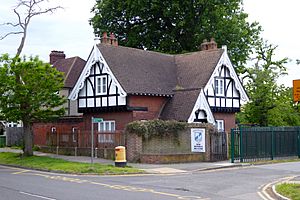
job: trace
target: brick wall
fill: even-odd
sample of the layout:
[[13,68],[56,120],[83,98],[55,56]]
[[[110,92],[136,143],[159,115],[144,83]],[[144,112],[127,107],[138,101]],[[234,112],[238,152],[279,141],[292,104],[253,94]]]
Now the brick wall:
[[167,100],[167,98],[165,97],[160,97],[140,96],[131,96],[129,99],[129,106],[134,107],[145,107],[149,110],[145,111],[133,111],[133,121],[138,120],[146,120],[155,119],[159,118],[159,116],[163,107]]
[[[211,157],[210,146],[210,138],[209,136],[214,129],[211,125],[207,124],[190,124],[186,130],[180,132],[179,135],[178,140],[172,136],[164,137],[160,137],[152,138],[148,140],[144,140],[140,137],[134,134],[128,133],[126,138],[127,148],[127,158],[129,162],[135,162],[139,161],[143,163],[171,163],[186,162],[205,161],[209,161]],[[206,140],[205,144],[206,152],[202,153],[194,152],[191,151],[191,128],[204,128],[205,130]]]
[[63,120],[55,121],[57,122],[45,123],[34,123],[32,128],[34,137],[34,144],[44,146],[42,145],[47,145],[47,134],[50,134],[51,132],[51,128],[54,127],[56,128],[56,132],[59,133],[67,133],[71,132],[73,127],[77,128],[79,130],[83,130],[83,125],[82,118],[79,118],[75,119],[77,120],[64,118]]
[[232,128],[235,128],[235,113],[213,113],[214,116],[216,120],[224,120],[225,131],[229,134]]
[[133,162],[139,162],[140,160],[140,155],[142,152],[142,147],[143,141],[142,143],[142,138],[138,136],[135,134],[130,134],[126,139],[127,146],[126,153],[127,160]]
[[[124,130],[126,126],[126,124],[132,121],[133,121],[132,112],[112,112],[108,113],[90,113],[84,114],[83,118],[84,120],[84,127],[82,127],[86,130],[91,130],[91,117],[102,118],[104,119],[102,120],[108,121],[112,120],[115,121],[116,126],[116,130]],[[97,129],[97,125],[95,125],[95,129]]]

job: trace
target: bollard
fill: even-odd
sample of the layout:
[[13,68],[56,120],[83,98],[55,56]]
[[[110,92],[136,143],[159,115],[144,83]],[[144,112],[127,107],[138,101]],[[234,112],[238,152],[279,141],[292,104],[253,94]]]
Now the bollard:
[[57,145],[56,149],[56,153],[58,156],[58,152],[59,148]]
[[126,150],[124,146],[118,146],[116,147],[115,148],[115,166],[118,167],[125,167],[127,163],[126,160]]
[[77,156],[77,147],[75,147],[75,153],[74,154],[76,158]]

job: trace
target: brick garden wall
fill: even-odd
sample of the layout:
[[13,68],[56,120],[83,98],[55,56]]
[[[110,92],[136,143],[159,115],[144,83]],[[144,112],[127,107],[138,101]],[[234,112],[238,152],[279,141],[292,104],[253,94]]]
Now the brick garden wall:
[[[185,162],[206,161],[210,161],[210,139],[209,135],[214,129],[211,125],[207,124],[190,124],[186,130],[180,132],[178,139],[171,136],[166,137],[162,138],[161,137],[153,138],[148,140],[144,140],[140,137],[134,134],[127,133],[126,137],[127,147],[127,160],[130,162],[155,163],[174,163]],[[195,152],[191,152],[191,128],[204,128],[206,137],[206,152],[202,153]]]

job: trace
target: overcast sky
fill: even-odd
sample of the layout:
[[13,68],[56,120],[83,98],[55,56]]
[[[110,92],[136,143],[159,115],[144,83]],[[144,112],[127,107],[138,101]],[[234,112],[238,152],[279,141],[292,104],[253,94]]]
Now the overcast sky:
[[[53,50],[61,50],[65,52],[67,57],[79,56],[86,60],[94,43],[94,36],[92,28],[89,25],[88,20],[92,15],[90,11],[96,1],[94,0],[87,0],[83,1],[77,0],[50,0],[55,4],[60,4],[65,10],[60,10],[53,14],[44,15],[33,18],[28,31],[28,35],[23,53],[27,55],[37,55],[45,61],[49,61],[49,53]],[[244,9],[249,15],[249,21],[258,21],[264,30],[262,36],[271,43],[279,46],[276,54],[277,58],[289,57],[292,61],[287,65],[288,69],[289,75],[279,81],[291,87],[293,79],[300,79],[300,66],[295,65],[295,60],[300,58],[299,50],[300,42],[299,38],[300,34],[300,27],[298,21],[300,18],[300,13],[298,10],[300,7],[300,0],[244,0]],[[0,23],[11,21],[17,21],[12,9],[17,0],[1,0],[0,9]],[[20,42],[20,36],[11,36],[0,42],[0,54],[4,53],[15,54],[17,47]],[[0,26],[0,35],[4,34],[8,31],[13,30],[6,27]]]

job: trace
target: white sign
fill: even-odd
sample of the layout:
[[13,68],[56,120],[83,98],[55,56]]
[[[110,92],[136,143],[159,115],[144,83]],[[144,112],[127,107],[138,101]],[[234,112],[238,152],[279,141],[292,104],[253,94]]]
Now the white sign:
[[191,151],[194,152],[205,152],[205,129],[201,128],[192,128],[191,131]]

